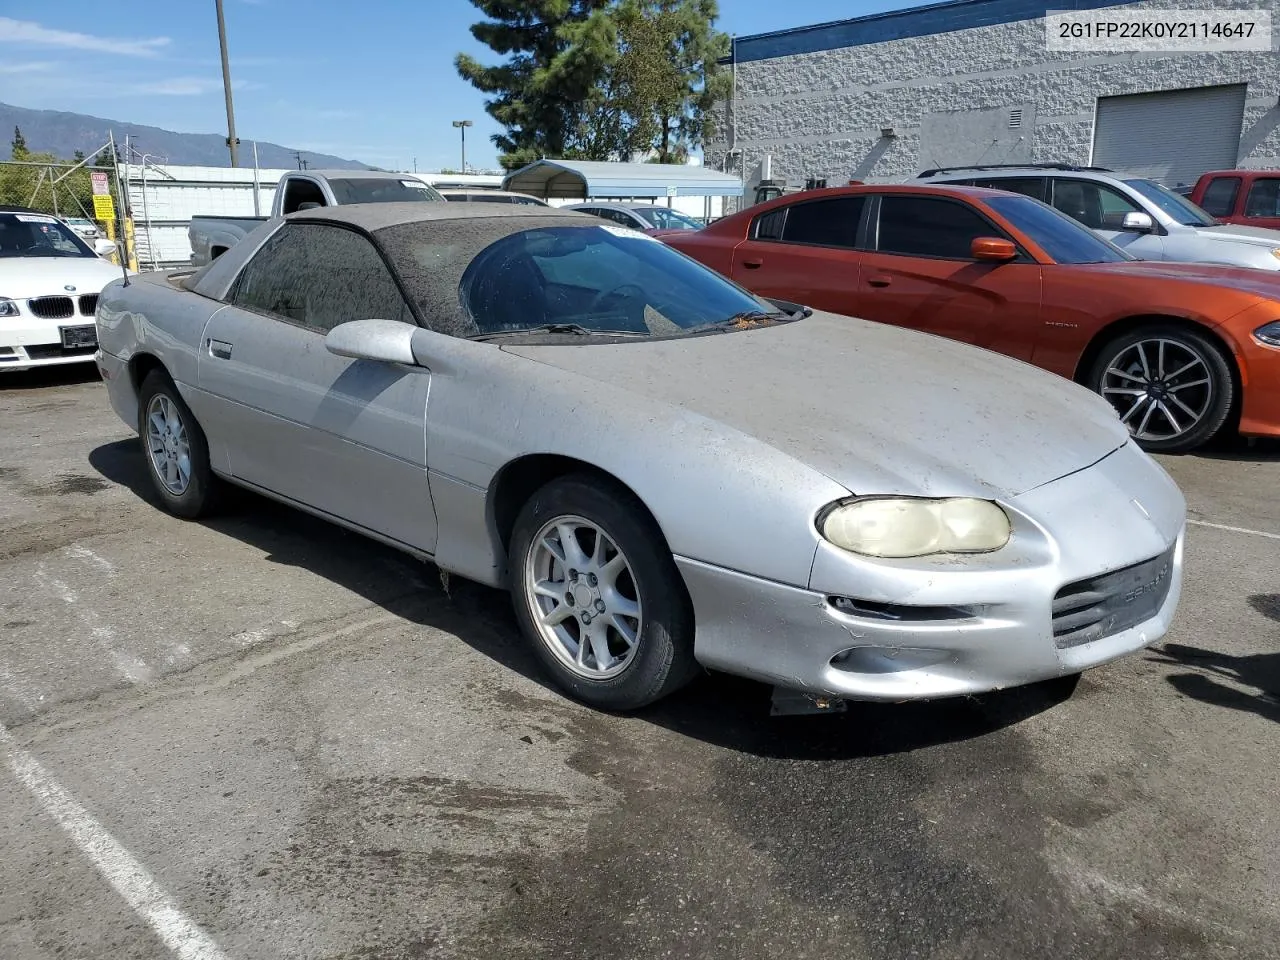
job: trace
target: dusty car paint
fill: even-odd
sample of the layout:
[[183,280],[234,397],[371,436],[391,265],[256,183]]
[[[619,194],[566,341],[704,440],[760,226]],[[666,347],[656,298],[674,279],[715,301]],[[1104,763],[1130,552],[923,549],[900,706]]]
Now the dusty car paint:
[[[1184,503],[1164,471],[1129,442],[1109,408],[1082,388],[985,351],[931,336],[823,315],[739,331],[669,339],[545,344],[469,340],[418,327],[410,338],[415,365],[354,360],[327,352],[322,336],[221,303],[239,271],[278,223],[239,243],[188,288],[161,277],[107,289],[99,316],[102,365],[114,408],[135,425],[138,364],[163,364],[205,429],[217,474],[434,561],[444,570],[496,586],[506,583],[506,547],[498,518],[504,479],[534,456],[587,464],[623,482],[652,514],[685,582],[697,617],[695,655],[705,665],[813,691],[875,699],[944,696],[1006,686],[1084,669],[1150,644],[1166,630],[1178,602]],[[877,562],[833,547],[819,533],[816,519],[825,508],[854,494],[975,495],[999,501],[1014,520],[1013,541],[992,554]],[[1054,593],[1066,583],[1169,555],[1162,603],[1144,622],[1071,650],[1056,649],[1050,617]],[[313,218],[368,228],[430,220],[447,232],[475,217],[531,217],[561,224],[595,223],[584,215],[463,205],[411,211],[386,206],[311,212]],[[905,622],[840,612],[834,596],[889,603],[908,613]],[[968,611],[953,621],[910,620],[912,607],[962,606]]]

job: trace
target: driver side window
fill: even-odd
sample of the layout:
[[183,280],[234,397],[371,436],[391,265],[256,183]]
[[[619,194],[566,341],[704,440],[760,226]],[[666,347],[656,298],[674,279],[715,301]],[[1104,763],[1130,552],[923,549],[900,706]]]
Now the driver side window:
[[382,318],[414,324],[415,320],[385,262],[369,240],[353,230],[323,224],[293,223],[285,225],[258,251],[241,272],[228,299],[235,306],[281,319],[325,334],[337,324],[357,319]]

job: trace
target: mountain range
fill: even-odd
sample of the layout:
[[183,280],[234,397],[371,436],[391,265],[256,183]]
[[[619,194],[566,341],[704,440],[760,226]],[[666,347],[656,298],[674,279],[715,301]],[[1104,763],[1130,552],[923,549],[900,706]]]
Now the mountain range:
[[[122,157],[125,136],[137,141],[139,150],[162,162],[208,166],[230,166],[225,134],[181,133],[160,128],[66,112],[28,109],[0,103],[0,142],[8,141],[15,126],[20,128],[30,150],[34,152],[50,152],[61,159],[70,159],[78,149],[87,154],[106,142],[109,131],[113,131]],[[294,148],[258,140],[258,161],[261,168],[290,169],[298,166]],[[340,169],[372,169],[367,164],[326,154],[300,151],[311,168]],[[241,137],[240,162],[243,167],[252,165],[252,142]],[[0,147],[0,159],[7,159],[7,147]]]

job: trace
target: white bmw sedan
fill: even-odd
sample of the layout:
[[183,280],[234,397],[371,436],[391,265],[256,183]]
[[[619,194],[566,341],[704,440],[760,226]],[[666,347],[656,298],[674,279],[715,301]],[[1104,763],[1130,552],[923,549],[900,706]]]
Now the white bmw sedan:
[[0,373],[48,365],[93,361],[97,341],[94,317],[99,292],[108,282],[121,277],[121,268],[103,259],[70,228],[53,216],[15,207],[0,207]]

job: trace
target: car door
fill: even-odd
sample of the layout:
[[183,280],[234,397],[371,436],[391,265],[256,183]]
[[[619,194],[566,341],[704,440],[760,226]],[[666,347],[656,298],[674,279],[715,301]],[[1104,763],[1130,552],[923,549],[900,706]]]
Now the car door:
[[1273,229],[1280,229],[1280,178],[1273,176],[1257,176],[1250,185],[1243,207],[1243,216],[1236,219],[1240,224]]
[[1109,185],[1097,181],[1068,178],[1052,178],[1052,205],[1140,259],[1160,260],[1165,258],[1165,246],[1158,227],[1153,231],[1143,232],[1122,229],[1122,223],[1127,213],[1144,213],[1151,216],[1149,211],[1132,199]]
[[847,195],[819,199],[801,200],[761,213],[751,224],[746,238],[734,248],[730,277],[758,295],[792,301],[837,314],[859,317],[858,282],[861,253],[857,248],[866,202],[866,195]]
[[888,193],[877,197],[870,219],[870,249],[862,255],[860,303],[862,316],[873,320],[924,331],[994,349],[1028,360],[1039,325],[1041,267],[1024,252],[1011,262],[976,261],[971,254],[972,241],[982,236],[1013,240],[1003,229],[960,198]]
[[232,476],[426,552],[434,551],[437,526],[426,475],[425,413],[430,377],[425,369],[336,356],[325,349],[325,333],[347,320],[377,318],[415,322],[399,287],[379,252],[365,235],[335,224],[288,222],[249,261],[233,285],[226,306],[214,314],[205,326],[198,364],[199,385],[210,411],[210,434],[222,442]]

